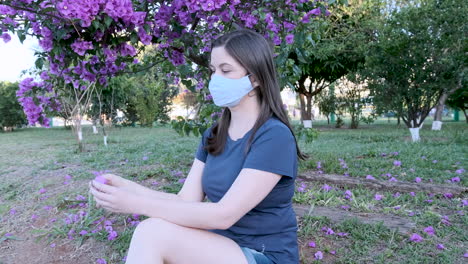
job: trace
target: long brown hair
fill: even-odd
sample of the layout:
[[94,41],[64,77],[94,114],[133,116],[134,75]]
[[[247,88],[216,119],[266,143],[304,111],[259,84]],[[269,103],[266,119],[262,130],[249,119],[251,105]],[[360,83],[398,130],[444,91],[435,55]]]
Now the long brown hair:
[[[253,31],[245,29],[240,29],[228,33],[216,39],[212,44],[212,49],[218,47],[224,47],[227,53],[231,56],[243,67],[256,78],[259,86],[255,88],[260,105],[260,114],[252,130],[246,149],[247,152],[250,147],[256,132],[269,118],[276,117],[289,128],[294,137],[296,142],[297,156],[303,160],[308,157],[299,150],[296,138],[289,122],[280,94],[280,87],[278,82],[276,69],[273,58],[273,46],[261,35]],[[206,148],[209,153],[213,155],[217,155],[223,152],[228,133],[228,129],[231,118],[231,111],[226,106],[220,119],[212,128],[212,136],[207,138],[207,144]]]

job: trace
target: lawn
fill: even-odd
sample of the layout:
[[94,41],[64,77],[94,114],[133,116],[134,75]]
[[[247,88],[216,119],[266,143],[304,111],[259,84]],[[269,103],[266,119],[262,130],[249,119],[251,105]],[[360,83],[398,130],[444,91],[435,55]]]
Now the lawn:
[[[88,205],[88,181],[94,178],[93,172],[107,170],[155,189],[176,193],[181,187],[191,165],[199,139],[193,136],[181,137],[168,126],[159,125],[153,128],[113,128],[110,132],[107,148],[102,144],[102,136],[92,134],[92,127],[85,127],[86,152],[76,153],[76,143],[71,131],[61,128],[30,128],[0,134],[0,263],[122,263],[134,228],[144,217],[136,215],[115,215]],[[313,184],[298,180],[294,203],[333,208],[350,213],[377,213],[383,216],[394,215],[416,224],[414,230],[405,234],[389,228],[381,222],[365,224],[351,217],[340,222],[318,215],[300,217],[299,241],[301,246],[301,263],[464,263],[467,258],[468,221],[466,192],[459,196],[449,194],[411,193],[373,190],[362,187],[344,188],[331,185]],[[442,131],[431,131],[429,121],[421,131],[421,143],[411,143],[409,131],[403,126],[398,127],[393,119],[388,123],[386,119],[352,130],[345,128],[337,129],[323,121],[314,122],[314,127],[320,131],[318,138],[310,144],[300,139],[300,147],[311,157],[300,164],[300,173],[307,171],[386,181],[444,184],[468,187],[465,170],[467,166],[468,126],[463,122],[445,122]]]

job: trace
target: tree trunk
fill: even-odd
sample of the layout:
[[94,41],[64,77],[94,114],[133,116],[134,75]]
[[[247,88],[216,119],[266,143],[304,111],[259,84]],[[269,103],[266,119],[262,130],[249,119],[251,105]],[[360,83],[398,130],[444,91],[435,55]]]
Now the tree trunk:
[[432,130],[441,130],[442,126],[442,116],[445,103],[448,97],[452,94],[459,88],[461,87],[457,86],[458,87],[454,88],[443,94],[442,95],[439,99],[438,103],[436,107],[436,111],[434,116],[434,120],[432,126]]
[[467,114],[466,109],[462,109],[463,112],[465,116],[465,120],[467,124],[468,122],[468,118]]
[[97,126],[97,122],[96,118],[92,118],[92,124],[93,130],[93,134],[98,134]]
[[308,119],[306,117],[306,104],[304,98],[305,96],[303,94],[299,94],[300,104],[301,115],[300,117],[301,123],[304,119]]
[[434,120],[432,126],[432,130],[441,130],[442,124],[442,116],[445,103],[446,99],[448,98],[448,94],[446,93],[444,93],[440,98],[436,106],[436,111],[434,116]]
[[74,130],[78,143],[78,148],[79,152],[84,152],[84,148],[82,130],[81,121],[82,119],[80,114],[76,114],[73,116]]
[[300,94],[301,114],[301,120],[305,128],[311,128],[312,126],[312,96],[307,94],[308,95]]

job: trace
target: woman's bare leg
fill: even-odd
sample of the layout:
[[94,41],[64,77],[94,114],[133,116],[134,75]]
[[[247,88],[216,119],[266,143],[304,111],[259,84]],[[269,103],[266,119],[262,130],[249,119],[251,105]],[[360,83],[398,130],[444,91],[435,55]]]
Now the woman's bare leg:
[[133,235],[128,252],[126,264],[229,264],[247,264],[247,260],[239,246],[232,240],[223,236],[204,230],[181,226],[158,218],[148,218],[140,223],[136,228]]

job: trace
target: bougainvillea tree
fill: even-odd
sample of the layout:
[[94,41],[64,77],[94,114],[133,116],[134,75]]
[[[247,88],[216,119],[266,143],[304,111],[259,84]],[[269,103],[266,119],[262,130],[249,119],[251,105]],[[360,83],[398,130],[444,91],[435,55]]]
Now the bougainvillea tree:
[[[84,100],[96,87],[105,86],[112,77],[123,72],[139,71],[158,63],[157,58],[143,62],[136,60],[137,55],[150,45],[154,45],[159,51],[162,58],[170,61],[174,66],[192,64],[197,65],[192,76],[182,76],[174,71],[167,76],[176,82],[188,78],[195,80],[190,88],[197,91],[206,90],[208,55],[212,39],[224,32],[240,27],[253,29],[271,39],[276,46],[283,42],[292,43],[294,39],[294,30],[298,23],[312,23],[314,17],[324,14],[330,1],[286,0],[255,1],[227,0],[95,0],[5,0],[0,3],[0,36],[7,43],[11,38],[10,34],[17,34],[20,40],[24,40],[27,34],[37,38],[42,51],[37,52],[36,67],[45,69],[37,79],[29,78],[22,81],[18,96],[28,118],[30,124],[39,123],[47,127],[49,122],[45,112],[56,110],[60,107],[57,90],[62,89],[75,97],[79,105],[84,105]],[[83,112],[83,107],[77,106],[73,113],[79,119]]]

